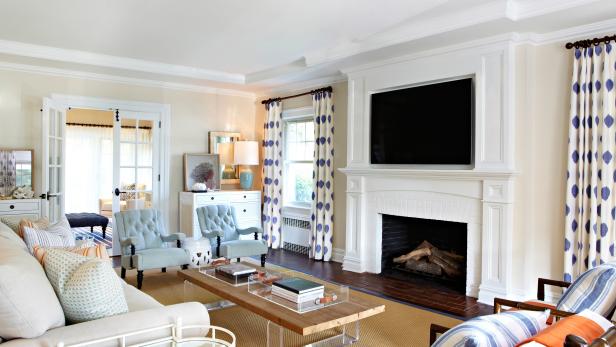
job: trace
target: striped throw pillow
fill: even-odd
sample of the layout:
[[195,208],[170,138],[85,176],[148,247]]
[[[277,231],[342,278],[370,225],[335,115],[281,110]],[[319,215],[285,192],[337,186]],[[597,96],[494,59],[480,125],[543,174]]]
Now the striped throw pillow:
[[44,230],[40,230],[28,227],[24,227],[24,240],[30,252],[32,253],[35,245],[36,246],[51,248],[64,247],[75,247],[75,238],[73,233],[67,220],[63,218],[63,220],[51,226]]
[[43,218],[36,220],[36,221],[28,219],[22,219],[20,220],[18,228],[17,233],[23,240],[24,236],[24,232],[25,228],[29,228],[38,230],[42,230],[47,229],[50,225],[49,221],[45,218],[43,216]]
[[512,347],[529,338],[537,334],[547,326],[546,321],[551,311],[547,310],[545,311],[516,311],[478,317],[465,322],[449,330],[439,337],[432,347],[456,347],[463,346],[486,347]]
[[[108,260],[110,259],[106,249],[105,245],[101,244],[96,245],[90,241],[75,247],[55,248],[52,249],[58,249],[73,253],[78,254],[85,257],[92,258],[96,258],[104,260]],[[42,247],[37,245],[33,247],[33,251],[32,253],[39,262],[44,266],[45,264],[45,257],[49,248]]]
[[591,342],[600,336],[612,326],[612,323],[595,312],[589,310],[585,310],[580,313],[560,320],[533,337],[523,342],[520,346],[531,346],[530,342],[534,342],[542,346],[563,346],[567,335],[572,334],[581,337],[586,341]]
[[587,271],[577,278],[565,292],[557,304],[557,309],[559,310],[578,313],[586,309],[593,311],[607,318],[616,306],[616,263],[605,263]]

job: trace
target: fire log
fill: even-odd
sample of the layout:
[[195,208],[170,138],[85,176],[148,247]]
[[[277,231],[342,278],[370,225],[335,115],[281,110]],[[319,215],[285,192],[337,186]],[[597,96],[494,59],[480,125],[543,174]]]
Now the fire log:
[[427,256],[431,255],[431,250],[435,247],[427,241],[424,241],[411,252],[401,256],[394,258],[394,263],[404,263],[410,259],[417,260]]
[[405,264],[405,268],[415,271],[428,273],[437,276],[442,276],[442,269],[438,264],[432,263],[425,259],[420,260],[416,260],[410,259]]

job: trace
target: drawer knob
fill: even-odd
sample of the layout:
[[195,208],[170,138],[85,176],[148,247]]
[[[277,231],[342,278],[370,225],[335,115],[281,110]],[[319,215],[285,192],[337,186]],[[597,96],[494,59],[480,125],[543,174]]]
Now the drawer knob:
[[211,197],[211,200],[214,200],[214,197]]
[[13,205],[8,206],[11,208],[9,209],[13,209],[16,207]]
[[244,214],[246,211],[246,209],[243,209]]
[[243,198],[246,198],[246,195],[244,195]]

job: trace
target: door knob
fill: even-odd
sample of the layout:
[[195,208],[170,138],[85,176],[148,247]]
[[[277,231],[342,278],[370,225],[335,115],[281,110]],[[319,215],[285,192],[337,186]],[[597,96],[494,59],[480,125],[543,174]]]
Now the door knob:
[[118,196],[122,193],[127,193],[124,191],[120,191],[117,187],[114,191],[114,193],[117,197]]

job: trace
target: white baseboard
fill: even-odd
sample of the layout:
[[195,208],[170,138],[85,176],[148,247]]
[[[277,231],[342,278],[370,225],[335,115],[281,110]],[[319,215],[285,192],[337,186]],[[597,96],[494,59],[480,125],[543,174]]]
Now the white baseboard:
[[332,256],[331,260],[335,262],[342,263],[344,259],[345,251],[344,249],[334,248],[333,249]]

